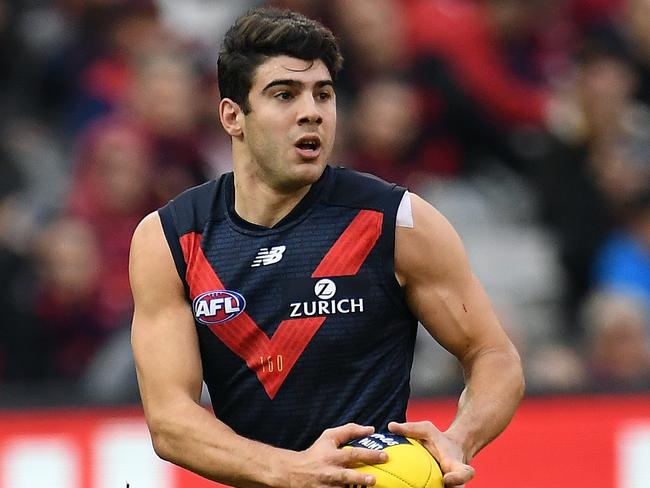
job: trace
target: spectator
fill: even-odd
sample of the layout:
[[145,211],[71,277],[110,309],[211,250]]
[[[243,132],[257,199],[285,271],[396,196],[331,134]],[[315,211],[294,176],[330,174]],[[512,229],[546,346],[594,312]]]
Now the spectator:
[[[597,257],[595,265],[595,285],[600,288],[639,295],[645,302],[646,306],[650,308],[650,187],[629,197],[625,210],[627,217],[625,227],[613,233],[605,243]],[[645,178],[646,185],[650,180],[650,173]]]
[[584,43],[575,78],[573,123],[558,131],[561,137],[548,140],[546,153],[535,166],[534,179],[541,198],[544,217],[558,236],[561,249],[561,259],[568,276],[568,330],[576,339],[579,334],[579,321],[575,319],[579,304],[592,285],[592,266],[597,252],[611,229],[617,225],[619,202],[643,181],[640,165],[630,159],[631,153],[624,147],[629,147],[634,133],[642,130],[631,115],[637,112],[636,103],[633,98],[635,87],[635,71],[627,55],[626,46],[612,36],[592,38]]
[[525,359],[525,371],[528,391],[532,393],[570,393],[584,390],[587,384],[587,369],[582,358],[576,349],[566,344],[559,344],[550,342],[537,347],[531,352],[530,357]]
[[529,46],[551,23],[557,3],[536,0],[527,2],[508,0],[483,0],[476,2],[453,2],[441,0],[431,1],[413,1],[413,6],[407,9],[411,48],[420,56],[428,55],[441,59],[451,72],[452,76],[468,95],[484,107],[491,117],[503,124],[543,124],[551,98],[542,67],[535,65],[541,53],[529,52],[521,58],[526,64],[515,67],[509,56],[513,49]]
[[332,19],[337,25],[336,29],[340,34],[347,66],[337,81],[341,95],[355,97],[368,82],[377,78],[390,77],[404,72],[408,66],[406,57],[407,55],[404,36],[404,15],[399,0],[356,0],[352,2],[345,0],[337,0],[330,6]]
[[31,24],[23,27],[28,36],[39,39],[38,48],[32,56],[36,61],[31,73],[33,83],[30,104],[39,120],[56,125],[64,138],[74,136],[93,120],[114,110],[123,100],[132,76],[130,65],[135,59],[155,46],[159,48],[166,37],[159,24],[157,11],[152,1],[144,0],[113,0],[109,2],[78,2],[74,0],[59,0],[53,4],[49,1],[46,6],[32,7],[33,12],[29,12]]
[[[215,43],[221,25],[251,5],[265,3],[301,11],[338,27],[348,66],[337,81],[337,98],[341,111],[337,161],[419,190],[442,208],[452,206],[468,231],[470,259],[490,256],[483,268],[493,299],[503,293],[525,317],[524,357],[531,391],[571,391],[586,383],[585,361],[591,378],[613,377],[602,372],[603,341],[594,339],[579,357],[573,345],[583,338],[578,312],[594,283],[609,295],[632,295],[648,304],[648,258],[650,251],[647,197],[650,121],[650,0],[334,0],[203,1],[131,0],[16,2],[0,0],[0,204],[0,308],[4,314],[0,331],[0,382],[84,377],[89,396],[118,402],[132,397],[132,366],[123,354],[129,334],[124,319],[131,307],[126,276],[129,238],[139,218],[188,187],[230,168],[230,141],[218,125],[214,76]],[[447,370],[443,350],[433,362],[413,371],[413,388],[420,396],[455,391],[459,372]],[[553,236],[534,245],[529,229],[538,227],[537,196]],[[612,322],[629,320],[628,307],[603,306]],[[558,242],[568,283],[552,271]],[[496,160],[531,177],[525,180],[500,167],[485,167]],[[642,337],[632,329],[613,328],[610,337]],[[632,351],[631,339],[604,344]],[[521,264],[506,270],[498,265],[501,257]],[[567,324],[561,337],[547,324]],[[606,379],[602,387],[618,388],[617,379]],[[556,302],[567,289],[566,310]],[[621,385],[639,385],[637,380],[620,380]],[[35,253],[33,236],[42,234]],[[69,359],[80,353],[78,366]]]
[[322,20],[326,9],[324,0],[269,0],[264,3],[269,6],[281,9],[286,9],[298,12],[311,18]]
[[129,103],[116,113],[100,119],[86,131],[82,138],[82,152],[73,183],[78,192],[83,192],[85,170],[94,166],[90,161],[96,157],[93,153],[96,149],[97,135],[108,129],[109,133],[115,128],[123,127],[128,132],[132,132],[130,139],[140,138],[139,146],[146,146],[147,162],[151,167],[153,177],[149,182],[148,192],[152,192],[152,199],[144,206],[144,210],[156,208],[187,188],[205,181],[208,166],[201,152],[200,124],[202,114],[199,109],[198,80],[190,65],[176,54],[164,51],[146,57],[138,63],[128,99]]
[[624,11],[628,0],[569,0],[571,18],[583,32],[609,25],[618,20]]
[[123,115],[138,124],[151,145],[153,161],[156,177],[154,186],[157,202],[161,205],[189,187],[204,182],[207,177],[207,166],[206,159],[201,152],[199,92],[199,79],[192,66],[178,53],[163,52],[143,59],[138,65],[135,82],[131,96],[130,110]]
[[[91,229],[80,220],[62,219],[49,226],[42,234],[37,251],[37,267],[41,274],[34,302],[41,335],[40,340],[32,345],[45,354],[46,366],[45,375],[50,378],[72,380],[80,376],[97,350],[104,341],[112,325],[99,307],[100,289],[99,253],[96,240]],[[31,354],[38,358],[39,354]]]
[[627,14],[624,18],[623,30],[627,33],[633,47],[632,51],[636,61],[640,80],[637,93],[637,98],[647,106],[650,106],[650,0],[627,0]]
[[21,380],[35,380],[43,371],[37,356],[33,357],[33,348],[38,339],[38,331],[32,319],[32,302],[28,292],[32,266],[20,245],[14,238],[15,222],[20,219],[19,208],[15,203],[16,197],[21,188],[20,174],[0,145],[0,309],[2,313],[0,332],[0,383]]
[[[257,0],[184,0],[180,3],[176,0],[155,0],[160,10],[162,22],[187,46],[188,50],[204,52],[210,56],[214,56],[214,48],[222,37],[228,26],[242,13],[255,4]],[[297,3],[307,3],[303,0]]]
[[360,92],[350,113],[349,129],[352,151],[346,158],[355,168],[361,171],[372,172],[381,178],[408,186],[411,182],[416,186],[426,180],[426,175],[417,175],[417,171],[420,167],[415,159],[414,149],[419,138],[420,124],[416,95],[413,89],[408,83],[395,79],[377,79],[366,84]]
[[21,74],[20,63],[16,62],[24,52],[24,47],[18,34],[16,26],[14,8],[9,6],[8,3],[3,0],[0,3],[0,107],[2,107],[2,111],[0,115],[6,115],[4,112],[11,101],[11,97],[16,95],[17,87],[20,82]]
[[[134,77],[133,66],[138,59],[169,42],[169,38],[161,26],[155,4],[147,0],[119,0],[106,3],[87,3],[76,15],[79,28],[79,33],[59,56],[53,60],[51,69],[43,82],[59,88],[60,110],[66,111],[65,122],[74,135],[80,132],[92,121],[115,111],[125,103]],[[51,88],[45,88],[44,99],[57,98],[50,95]]]
[[637,300],[633,295],[607,292],[597,292],[592,295],[585,305],[583,312],[586,348],[586,355],[589,367],[589,379],[592,389],[624,391],[650,387],[650,329],[648,325],[648,312],[643,301]]
[[[494,0],[472,2],[405,0],[407,45],[416,83],[421,93],[420,104],[424,113],[424,142],[419,149],[428,171],[447,177],[472,172],[488,158],[495,159],[517,170],[527,172],[526,162],[514,151],[509,140],[511,133],[524,127],[546,128],[565,117],[564,101],[551,90],[550,78],[555,72],[548,67],[553,64],[555,71],[569,67],[570,36],[544,34],[554,29],[560,14],[557,2]],[[559,48],[541,41],[549,39],[566,39]]]
[[120,125],[97,126],[85,145],[79,160],[68,209],[68,214],[83,222],[92,234],[99,254],[97,311],[106,319],[106,327],[114,328],[120,325],[131,310],[130,288],[128,282],[128,258],[131,235],[141,218],[154,208],[153,188],[155,183],[150,150],[147,141],[134,126]]

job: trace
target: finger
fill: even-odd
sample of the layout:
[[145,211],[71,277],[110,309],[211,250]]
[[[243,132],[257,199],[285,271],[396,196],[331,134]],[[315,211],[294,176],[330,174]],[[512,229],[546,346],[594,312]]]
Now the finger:
[[443,478],[445,486],[458,487],[463,485],[473,479],[475,474],[475,470],[471,466],[463,464],[460,468],[456,466],[453,471],[446,473]]
[[342,465],[349,466],[364,464],[370,465],[387,463],[388,459],[388,456],[386,452],[379,450],[375,450],[363,448],[348,448],[340,450],[340,457],[339,461]]
[[347,469],[342,472],[342,476],[341,483],[335,483],[336,486],[346,485],[369,486],[374,486],[376,482],[375,476],[359,472],[352,469]]
[[407,422],[403,423],[391,422],[388,425],[388,429],[393,433],[416,438],[421,439],[426,439],[432,436],[432,434],[436,435],[440,433],[439,429],[436,428],[435,425],[428,421],[423,421],[419,422]]
[[363,426],[353,423],[349,423],[342,426],[328,429],[323,432],[323,436],[334,441],[337,446],[339,446],[353,439],[366,436],[372,434],[374,431],[374,427],[370,426]]

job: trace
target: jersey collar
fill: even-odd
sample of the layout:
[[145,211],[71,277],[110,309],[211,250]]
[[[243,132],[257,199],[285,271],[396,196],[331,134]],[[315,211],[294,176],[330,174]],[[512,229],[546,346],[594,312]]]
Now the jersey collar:
[[271,228],[249,222],[239,216],[235,210],[234,201],[235,192],[234,185],[234,175],[232,172],[225,174],[222,180],[223,188],[223,201],[226,212],[229,219],[234,226],[249,232],[262,233],[280,230],[295,224],[304,218],[321,196],[331,178],[331,169],[328,164],[317,182],[313,184],[308,192],[290,212],[282,219]]

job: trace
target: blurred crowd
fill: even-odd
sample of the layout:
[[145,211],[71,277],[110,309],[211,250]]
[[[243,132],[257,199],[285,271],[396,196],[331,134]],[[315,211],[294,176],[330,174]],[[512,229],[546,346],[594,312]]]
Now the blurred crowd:
[[[43,390],[73,392],[67,401],[129,402],[138,399],[128,341],[132,308],[127,271],[130,236],[141,218],[187,188],[230,171],[230,143],[218,121],[215,65],[220,39],[234,18],[252,6],[269,5],[296,10],[322,21],[339,36],[346,62],[336,86],[340,115],[334,163],[377,174],[423,196],[443,212],[462,236],[475,272],[487,288],[502,321],[522,353],[530,393],[650,390],[650,0],[182,0],[0,0],[0,393],[0,397],[24,392],[35,401]],[[461,374],[448,354],[423,333],[418,340],[411,388],[417,397],[457,392]]]

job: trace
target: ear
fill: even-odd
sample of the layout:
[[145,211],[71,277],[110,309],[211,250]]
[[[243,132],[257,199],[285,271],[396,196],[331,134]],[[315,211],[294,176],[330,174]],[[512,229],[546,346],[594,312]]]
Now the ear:
[[233,137],[238,137],[242,135],[242,125],[241,123],[244,115],[239,104],[228,98],[224,98],[220,100],[219,111],[220,120],[226,132]]

